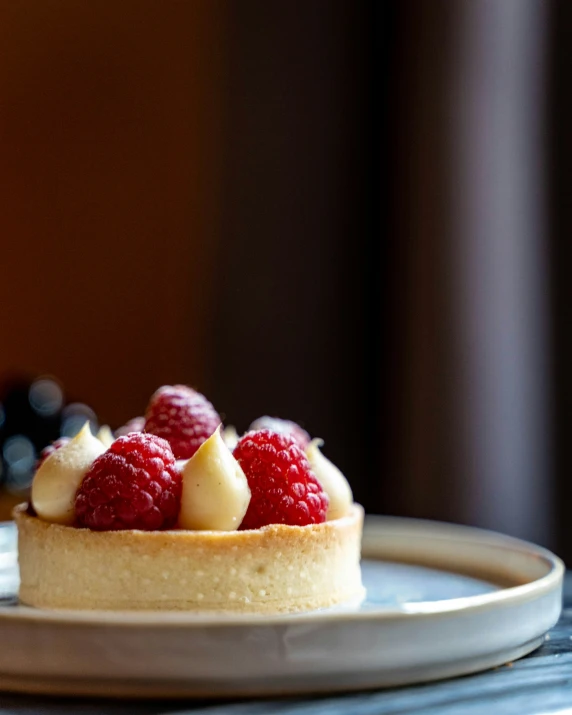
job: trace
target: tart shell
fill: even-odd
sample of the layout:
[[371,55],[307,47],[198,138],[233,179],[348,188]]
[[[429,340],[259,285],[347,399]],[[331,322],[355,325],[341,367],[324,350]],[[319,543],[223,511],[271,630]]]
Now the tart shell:
[[20,573],[20,601],[28,605],[48,609],[115,610],[184,610],[198,612],[263,613],[286,613],[317,609],[359,599],[363,594],[360,567],[363,508],[355,503],[347,516],[323,523],[305,526],[271,525],[260,529],[230,532],[177,530],[148,532],[135,530],[100,532],[49,523],[27,513],[24,503],[13,510],[17,526]]

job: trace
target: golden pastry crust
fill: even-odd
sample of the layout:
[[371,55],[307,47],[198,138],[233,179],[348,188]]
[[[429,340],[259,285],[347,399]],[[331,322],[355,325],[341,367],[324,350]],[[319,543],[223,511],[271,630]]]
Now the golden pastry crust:
[[23,603],[36,607],[56,609],[141,610],[185,610],[198,612],[285,613],[323,608],[357,599],[363,594],[359,561],[363,518],[363,508],[355,503],[347,516],[321,524],[305,526],[272,525],[257,530],[225,532],[180,530],[147,532],[135,530],[100,532],[48,523],[26,512],[26,505],[21,505],[13,511],[19,532],[20,598]]

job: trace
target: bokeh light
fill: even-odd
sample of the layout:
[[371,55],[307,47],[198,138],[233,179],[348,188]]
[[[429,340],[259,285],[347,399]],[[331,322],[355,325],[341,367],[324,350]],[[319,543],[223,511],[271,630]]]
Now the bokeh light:
[[10,437],[4,444],[2,450],[3,459],[6,467],[5,484],[8,490],[17,492],[25,490],[30,486],[33,476],[36,457],[36,452],[33,444],[29,438],[21,434]]
[[64,397],[63,392],[59,384],[53,378],[39,378],[32,383],[29,390],[28,396],[31,408],[38,414],[43,417],[47,417],[55,415],[62,407]]

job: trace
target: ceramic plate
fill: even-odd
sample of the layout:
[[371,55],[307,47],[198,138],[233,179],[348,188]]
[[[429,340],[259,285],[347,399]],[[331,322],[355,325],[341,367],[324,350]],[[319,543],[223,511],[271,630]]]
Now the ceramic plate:
[[14,526],[0,525],[0,688],[18,691],[68,694],[173,697],[246,696],[324,692],[401,685],[464,674],[496,666],[523,656],[538,646],[560,615],[563,566],[559,559],[542,548],[498,534],[460,526],[386,517],[368,517],[363,538],[363,572],[368,595],[362,605],[287,616],[209,616],[175,613],[46,612],[17,604],[17,574]]

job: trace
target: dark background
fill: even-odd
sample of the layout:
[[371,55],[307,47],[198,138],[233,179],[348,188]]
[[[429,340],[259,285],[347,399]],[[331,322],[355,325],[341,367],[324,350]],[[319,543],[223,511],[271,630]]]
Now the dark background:
[[367,510],[475,523],[544,542],[572,559],[572,536],[567,517],[572,469],[568,435],[572,406],[569,255],[568,169],[571,158],[568,42],[572,32],[571,4],[538,0],[449,0],[392,2],[217,0],[76,3],[68,0],[0,4],[0,165],[2,224],[0,371],[57,376],[69,400],[86,401],[113,428],[143,411],[149,395],[159,384],[183,381],[200,388],[240,430],[263,412],[295,419],[326,441],[326,453],[344,470]]
[[549,167],[549,207],[550,213],[548,249],[550,258],[551,294],[551,336],[553,356],[551,383],[554,405],[551,426],[553,430],[553,442],[555,453],[555,474],[558,497],[556,501],[558,542],[569,563],[572,559],[572,526],[570,522],[570,507],[572,503],[572,442],[570,438],[572,426],[572,336],[571,326],[572,288],[569,271],[572,266],[572,227],[570,211],[570,173],[572,165],[572,138],[569,130],[572,119],[572,104],[569,90],[572,65],[568,48],[572,32],[572,8],[569,3],[559,2],[552,5],[552,20],[550,28],[550,71],[547,87],[549,102],[548,139]]

